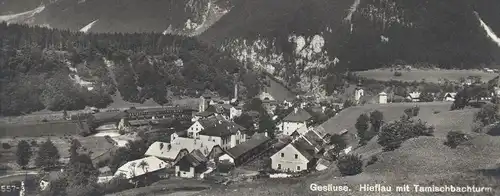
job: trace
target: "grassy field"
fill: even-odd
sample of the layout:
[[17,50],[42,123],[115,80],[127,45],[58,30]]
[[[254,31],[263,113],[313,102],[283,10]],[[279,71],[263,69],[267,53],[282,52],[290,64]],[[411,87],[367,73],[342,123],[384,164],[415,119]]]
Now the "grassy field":
[[[112,144],[107,142],[103,137],[85,137],[73,136],[71,137],[50,137],[50,139],[54,144],[59,151],[59,153],[62,159],[69,157],[69,150],[71,143],[71,139],[77,139],[81,143],[83,147],[86,152],[92,152],[92,155],[96,156],[107,152],[110,148],[114,148]],[[47,137],[18,137],[14,138],[0,138],[0,143],[7,143],[12,147],[9,149],[0,148],[0,162],[2,165],[6,165],[14,169],[14,170],[19,169],[16,163],[15,164],[17,146],[18,142],[22,140],[28,141],[31,145],[32,141],[34,141],[39,145],[47,140]],[[37,146],[31,147],[36,156]],[[33,166],[34,162],[34,156],[29,166]]]
[[[265,195],[269,196],[280,195],[332,195],[366,196],[434,195],[438,193],[418,193],[414,192],[402,193],[395,192],[395,185],[409,184],[413,189],[413,184],[426,185],[469,185],[493,187],[496,191],[500,190],[498,183],[500,178],[496,176],[486,176],[479,173],[480,170],[498,168],[500,153],[500,137],[471,132],[470,124],[477,109],[469,109],[457,111],[449,111],[449,103],[418,103],[421,109],[420,114],[416,117],[435,127],[435,136],[414,138],[404,142],[400,148],[390,152],[383,152],[381,146],[376,142],[377,136],[368,142],[365,146],[355,149],[354,153],[362,155],[365,160],[376,154],[379,158],[376,163],[365,167],[363,173],[354,176],[342,177],[336,167],[332,165],[329,169],[319,172],[315,172],[298,179],[284,179],[260,180],[235,184],[223,188],[204,191],[197,195],[234,195],[235,191],[243,195]],[[401,116],[405,108],[414,106],[414,104],[387,104],[385,105],[367,105],[349,108],[343,111],[322,125],[331,132],[336,132],[345,128],[355,132],[354,124],[359,114],[377,109],[384,113],[385,121],[395,120]],[[471,140],[456,149],[451,149],[443,144],[446,138],[446,133],[451,130],[459,130],[470,134]],[[348,185],[352,192],[312,192],[309,187],[311,183],[323,185]],[[393,192],[388,193],[370,192],[359,192],[359,185],[364,183],[388,185],[393,186]],[[499,195],[494,193],[465,194],[449,193],[442,193],[441,195]]]
[[356,72],[357,75],[367,78],[382,81],[396,80],[399,81],[411,82],[415,81],[420,82],[423,78],[427,82],[432,82],[437,83],[441,79],[447,79],[451,81],[459,81],[460,78],[466,78],[469,76],[480,76],[484,82],[490,80],[498,75],[498,73],[490,73],[484,72],[480,70],[422,70],[400,71],[402,75],[398,77],[394,76],[394,72],[389,69],[374,69],[376,70],[371,70]]

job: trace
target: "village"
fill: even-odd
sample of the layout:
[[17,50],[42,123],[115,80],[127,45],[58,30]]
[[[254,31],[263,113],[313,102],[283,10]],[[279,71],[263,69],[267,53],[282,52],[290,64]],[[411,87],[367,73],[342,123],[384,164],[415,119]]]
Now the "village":
[[[392,104],[395,95],[386,89],[375,95],[367,95],[365,88],[361,83],[354,87],[349,100],[352,104],[340,103],[310,102],[299,95],[293,93],[275,81],[270,81],[257,97],[249,100],[242,100],[238,93],[238,84],[234,88],[234,96],[230,98],[221,98],[209,93],[204,93],[198,98],[197,105],[187,106],[164,106],[156,108],[129,108],[125,110],[109,110],[101,111],[93,109],[87,112],[65,116],[64,119],[32,124],[17,124],[2,127],[2,159],[8,158],[6,145],[15,146],[22,140],[31,141],[32,148],[48,141],[55,143],[61,155],[55,166],[42,171],[28,163],[25,169],[9,174],[2,182],[9,180],[24,184],[27,176],[36,176],[36,187],[19,189],[44,190],[53,181],[65,173],[63,165],[69,163],[71,152],[65,152],[75,139],[80,143],[79,148],[80,152],[89,153],[93,163],[99,171],[98,183],[107,183],[117,178],[124,179],[133,184],[133,188],[149,185],[165,179],[193,179],[226,185],[231,183],[260,178],[286,178],[299,176],[333,167],[337,157],[350,153],[358,145],[355,130],[339,129],[335,127],[324,127],[323,123],[335,116],[345,108],[353,105],[374,104]],[[137,150],[137,141],[147,140],[142,150],[134,159],[111,164],[122,149],[130,149],[126,153]],[[458,92],[446,92],[439,94],[431,94],[430,102],[453,102]],[[421,91],[410,91],[402,102],[424,102]],[[333,136],[340,136],[346,139],[347,144],[338,149],[332,140]],[[487,101],[500,94],[496,87],[493,95],[482,96],[481,101]],[[472,78],[462,81],[464,86],[472,85],[481,81]],[[11,153],[11,160],[15,159]]]

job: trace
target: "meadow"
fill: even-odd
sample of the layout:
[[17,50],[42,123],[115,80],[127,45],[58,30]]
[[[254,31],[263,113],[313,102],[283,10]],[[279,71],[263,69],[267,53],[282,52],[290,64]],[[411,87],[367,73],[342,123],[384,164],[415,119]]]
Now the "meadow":
[[380,81],[388,81],[393,80],[407,82],[411,82],[415,81],[419,82],[423,80],[427,82],[437,83],[441,80],[446,79],[450,81],[458,81],[462,78],[466,78],[470,76],[480,76],[484,82],[492,79],[498,75],[498,73],[489,73],[479,70],[448,70],[440,69],[418,70],[405,71],[407,70],[398,71],[403,74],[400,76],[395,76],[393,71],[389,69],[374,69],[371,70],[355,72],[357,75],[365,78],[372,79]]

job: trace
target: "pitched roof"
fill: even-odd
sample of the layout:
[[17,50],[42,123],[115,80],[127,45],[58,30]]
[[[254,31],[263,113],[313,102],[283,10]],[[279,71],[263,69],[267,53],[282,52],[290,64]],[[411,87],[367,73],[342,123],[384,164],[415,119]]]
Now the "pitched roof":
[[269,141],[271,139],[268,137],[264,135],[266,134],[255,134],[251,139],[232,148],[227,150],[227,154],[232,157],[235,158],[236,158],[259,146]]
[[216,113],[209,111],[205,111],[197,113],[196,112],[196,116],[204,117],[208,117],[213,115]]
[[172,143],[171,141],[171,146],[177,148],[181,149],[185,148],[186,149],[190,152],[196,149],[200,150],[205,156],[208,155],[214,146],[218,145],[218,143],[211,141],[207,141],[205,140],[203,141],[199,139],[188,138],[182,137],[177,137]]
[[190,166],[195,167],[207,161],[206,157],[198,150],[194,150],[194,151],[181,158],[175,165],[185,164],[186,163],[190,164]]
[[307,131],[303,136],[311,145],[317,148],[318,148],[323,145],[323,139],[317,134],[313,131]]
[[170,165],[163,161],[155,157],[151,156],[149,157],[148,157],[132,161],[130,161],[123,165],[115,172],[115,176],[123,175],[126,179],[130,179],[136,177],[149,173],[153,172],[169,167]]
[[225,136],[235,134],[238,132],[236,131],[242,131],[246,130],[245,128],[233,122],[227,121],[221,121],[223,120],[216,122],[213,126],[209,127],[207,127],[199,133],[200,135],[213,136]]
[[301,137],[302,138],[300,138],[296,140],[289,144],[291,145],[298,151],[308,160],[310,161],[316,157],[314,156],[316,156],[314,147]]
[[283,121],[290,122],[303,122],[313,117],[312,116],[312,115],[304,109],[302,108],[297,108],[297,109],[293,111],[284,118]]
[[177,156],[182,150],[187,150],[189,153],[189,149],[182,148],[182,146],[176,145],[172,145],[168,143],[160,142],[154,142],[154,143],[150,145],[145,154],[145,156],[152,156],[164,159],[174,160]]

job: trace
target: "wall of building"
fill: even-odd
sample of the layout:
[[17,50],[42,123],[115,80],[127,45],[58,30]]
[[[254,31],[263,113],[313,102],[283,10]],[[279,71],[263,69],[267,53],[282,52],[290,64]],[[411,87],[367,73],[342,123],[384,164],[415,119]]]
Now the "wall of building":
[[219,157],[219,162],[228,161],[229,163],[233,163],[234,165],[234,159],[230,156],[227,154],[223,154],[223,155]]
[[182,171],[180,170],[180,166],[176,166],[175,169],[175,174],[177,177],[188,178],[194,178],[195,176],[195,168],[191,166],[189,171]]
[[[305,170],[307,170],[307,165],[309,161],[299,152],[291,145],[287,145],[287,146],[272,156],[271,155],[272,169],[280,171],[289,172],[287,171],[293,172],[297,172]],[[283,153],[283,157],[281,157],[281,153]],[[297,157],[294,156],[297,155]],[[301,167],[299,168],[296,167]]]
[[237,109],[233,107],[230,109],[230,115],[229,117],[231,120],[242,115],[242,111],[241,109]]
[[200,135],[199,138],[201,142],[213,142],[220,146],[222,146],[222,139],[221,137],[213,136]]
[[305,125],[305,122],[282,122],[279,127],[280,131],[283,132],[284,135],[290,135],[297,129]]
[[198,122],[193,123],[193,126],[192,124],[190,128],[189,126],[188,132],[188,136],[198,137],[199,135],[197,134],[205,128],[197,121]]
[[261,92],[259,96],[260,99],[262,100],[266,100],[267,97],[267,100],[275,100],[269,93],[265,92]]

